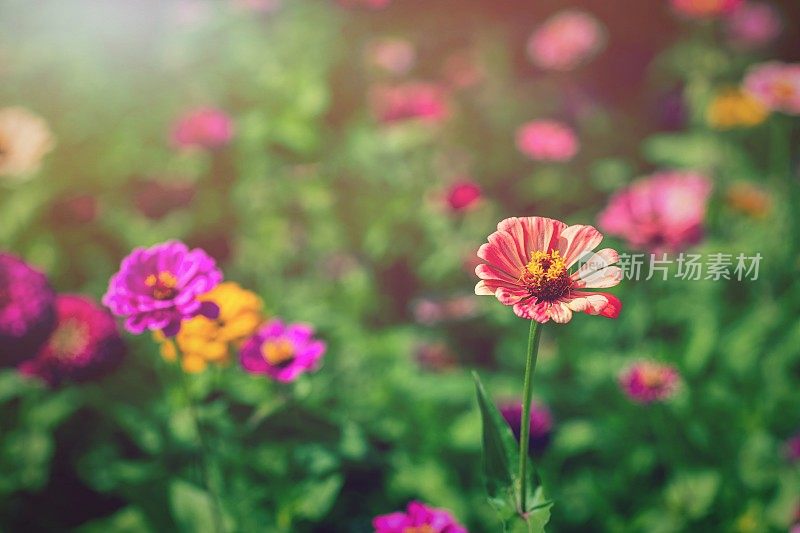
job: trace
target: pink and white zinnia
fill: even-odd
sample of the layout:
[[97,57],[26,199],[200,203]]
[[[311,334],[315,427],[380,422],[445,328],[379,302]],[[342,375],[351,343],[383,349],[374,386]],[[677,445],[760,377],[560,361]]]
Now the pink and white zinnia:
[[[570,322],[574,311],[614,318],[619,315],[622,305],[612,294],[583,290],[613,287],[623,278],[621,268],[612,265],[620,258],[615,250],[608,248],[593,252],[603,238],[602,234],[590,225],[568,225],[556,220],[542,217],[514,217],[503,220],[478,251],[478,256],[487,263],[477,265],[475,272],[481,280],[474,289],[477,295],[493,295],[504,305],[512,306],[517,316],[542,323],[552,320],[558,323]],[[569,269],[580,261],[581,265],[570,274]]]

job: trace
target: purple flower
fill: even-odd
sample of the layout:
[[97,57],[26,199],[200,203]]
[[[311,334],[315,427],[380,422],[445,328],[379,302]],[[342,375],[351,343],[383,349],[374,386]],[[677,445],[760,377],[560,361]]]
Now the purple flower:
[[126,348],[112,316],[92,300],[81,295],[59,295],[56,300],[57,326],[45,344],[34,357],[21,363],[18,369],[25,375],[38,377],[54,388],[65,381],[83,382],[98,378],[117,367],[121,362],[125,354]]
[[673,396],[676,391],[680,377],[678,371],[672,366],[652,361],[638,361],[620,375],[620,386],[630,399],[635,402],[644,404],[663,401]]
[[786,441],[784,445],[784,452],[785,456],[789,461],[794,463],[800,461],[800,432]]
[[240,361],[245,370],[254,374],[265,374],[280,382],[292,382],[301,374],[316,369],[326,349],[325,343],[313,337],[314,330],[310,325],[296,323],[287,325],[276,318],[261,326],[259,331],[247,340],[243,345],[240,352]]
[[[542,453],[549,444],[551,435],[553,422],[551,413],[547,407],[534,402],[531,406],[530,418],[531,422],[530,428],[529,453]],[[521,432],[522,404],[518,402],[508,402],[500,405],[499,409],[503,417],[509,425],[517,441],[519,441]]]
[[0,367],[14,366],[26,358],[33,356],[46,339],[55,325],[54,293],[44,274],[33,268],[15,256],[0,252]]
[[147,330],[160,330],[167,338],[176,335],[181,326],[181,321],[200,315],[215,319],[219,313],[218,305],[201,301],[197,297],[212,289],[222,281],[223,277],[214,260],[204,250],[197,248],[190,250],[180,241],[169,241],[146,248],[136,248],[122,261],[120,269],[110,280],[109,287],[102,301],[116,316],[126,317],[125,328],[131,333],[140,334]]
[[467,529],[458,523],[447,510],[430,507],[417,501],[413,501],[408,504],[406,512],[397,512],[385,515],[381,515],[374,518],[373,525],[376,533],[468,533]]

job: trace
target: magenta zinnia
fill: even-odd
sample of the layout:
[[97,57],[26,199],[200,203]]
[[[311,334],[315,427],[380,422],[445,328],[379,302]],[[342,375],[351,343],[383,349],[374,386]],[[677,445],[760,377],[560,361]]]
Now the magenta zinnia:
[[[551,319],[559,324],[569,322],[576,311],[613,318],[618,317],[622,303],[612,294],[582,290],[589,288],[605,288],[617,285],[622,277],[621,268],[612,265],[618,261],[618,253],[609,247],[596,253],[591,252],[602,241],[603,235],[593,227],[586,225],[567,225],[557,220],[541,217],[515,217],[503,220],[478,251],[478,256],[487,263],[476,266],[475,272],[481,280],[474,289],[477,295],[493,295],[504,305],[512,306],[516,316],[544,323]],[[573,272],[568,271],[581,260],[583,264]]]
[[417,501],[413,501],[408,504],[406,512],[398,512],[374,517],[373,526],[375,533],[467,533],[467,529],[457,522],[447,510],[430,507]]
[[33,355],[44,342],[55,325],[55,312],[54,303],[55,295],[44,274],[36,270],[20,259],[12,255],[0,252],[0,367],[12,366]]
[[314,331],[311,326],[298,323],[285,325],[281,320],[273,319],[265,324],[259,331],[245,342],[240,351],[240,363],[246,371],[255,374],[264,374],[280,382],[292,382],[302,374],[316,369],[326,349],[325,343],[313,337]]
[[65,381],[81,382],[98,378],[115,368],[124,359],[125,347],[114,320],[110,314],[89,298],[78,295],[59,295],[56,301],[57,325],[55,330],[34,358],[20,364],[19,369],[24,374],[38,377],[54,387]]
[[651,361],[639,361],[622,373],[619,379],[621,388],[630,399],[638,403],[652,403],[666,400],[675,393],[679,380],[679,375],[676,369],[669,365]]
[[120,269],[111,279],[108,290],[103,298],[103,303],[116,315],[126,317],[125,326],[130,333],[140,334],[147,330],[160,331],[167,337],[174,336],[180,329],[182,321],[200,315],[215,319],[219,313],[219,307],[211,302],[199,300],[199,296],[209,291],[221,282],[223,277],[214,260],[200,248],[189,250],[185,244],[177,241],[170,241],[147,248],[136,248],[122,261]]

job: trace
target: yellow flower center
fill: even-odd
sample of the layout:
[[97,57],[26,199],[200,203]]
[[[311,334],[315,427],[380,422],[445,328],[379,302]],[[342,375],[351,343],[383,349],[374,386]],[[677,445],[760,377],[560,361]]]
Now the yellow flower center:
[[788,100],[794,97],[796,93],[795,86],[790,82],[783,80],[779,80],[773,85],[772,90],[774,96],[780,100]]
[[645,366],[640,370],[641,374],[640,374],[642,382],[647,388],[654,389],[661,388],[665,383],[665,374],[662,369],[656,366]]
[[159,300],[168,300],[174,298],[177,292],[175,289],[177,285],[177,279],[171,272],[163,271],[157,275],[151,274],[146,277],[144,282],[146,286],[152,288],[154,297]]
[[557,249],[549,252],[536,251],[531,254],[531,258],[522,273],[521,280],[526,286],[530,294],[538,300],[549,302],[557,301],[568,293],[571,286],[571,282],[565,262]]
[[418,526],[407,527],[403,529],[403,533],[435,533],[435,530],[429,525],[424,525]]
[[264,359],[271,365],[279,366],[288,364],[295,356],[294,345],[289,341],[285,339],[280,339],[278,340],[269,340],[264,342],[261,347],[261,353]]
[[59,358],[70,358],[84,350],[88,341],[88,330],[86,326],[74,320],[70,320],[61,324],[53,333],[50,339],[50,346],[53,353]]

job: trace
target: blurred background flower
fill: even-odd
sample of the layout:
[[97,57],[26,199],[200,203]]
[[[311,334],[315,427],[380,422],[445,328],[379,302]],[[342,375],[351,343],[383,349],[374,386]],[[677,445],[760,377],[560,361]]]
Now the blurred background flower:
[[0,178],[19,180],[30,176],[40,169],[43,157],[55,147],[55,139],[44,119],[21,107],[7,107],[0,109]]
[[79,295],[61,294],[56,299],[55,304],[57,320],[55,329],[33,358],[23,361],[19,366],[20,371],[25,375],[41,379],[53,388],[67,382],[83,382],[97,379],[119,367],[126,352],[126,348],[112,316],[91,299]]
[[264,374],[280,382],[292,382],[304,373],[316,370],[326,349],[325,343],[313,337],[313,328],[304,324],[285,324],[277,319],[272,319],[261,327],[257,332],[244,343],[240,351],[240,360],[243,368],[253,374]]
[[447,510],[430,507],[418,501],[413,501],[408,504],[406,512],[397,512],[376,517],[372,522],[376,533],[409,533],[413,532],[448,533],[467,533],[467,529],[460,525]]
[[679,374],[673,366],[652,361],[637,361],[620,375],[620,385],[623,391],[632,401],[645,404],[667,400],[675,394],[679,383]]
[[47,339],[55,324],[55,295],[45,275],[18,258],[7,253],[0,252],[0,367],[13,366],[25,359],[32,357]]

